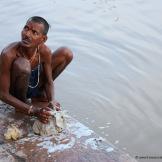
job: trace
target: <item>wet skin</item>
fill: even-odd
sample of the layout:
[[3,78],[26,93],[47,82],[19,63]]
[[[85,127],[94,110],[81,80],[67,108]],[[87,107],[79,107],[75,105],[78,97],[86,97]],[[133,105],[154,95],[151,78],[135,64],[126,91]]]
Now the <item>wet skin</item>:
[[[52,53],[50,49],[45,45],[46,39],[47,41],[47,36],[43,34],[44,27],[43,24],[30,21],[29,20],[24,27],[21,33],[21,41],[12,43],[5,48],[3,50],[0,56],[0,99],[8,104],[14,106],[16,110],[25,114],[29,113],[30,106],[26,102],[26,96],[31,70],[37,66],[39,62],[38,59],[38,54],[40,57],[41,63],[43,67],[43,70],[40,76],[40,81],[38,86],[41,87],[42,95],[43,93],[45,98],[50,102],[51,100],[54,105],[58,105],[54,98],[54,85],[53,81],[55,80],[71,61],[73,57],[71,50],[65,47],[61,47]],[[38,117],[40,121],[44,123],[48,123],[48,120],[50,115],[48,111],[51,110],[47,107],[42,108],[33,106],[32,110],[30,111],[30,115],[34,115]],[[39,97],[37,100],[40,101]],[[59,109],[59,106],[56,107]]]

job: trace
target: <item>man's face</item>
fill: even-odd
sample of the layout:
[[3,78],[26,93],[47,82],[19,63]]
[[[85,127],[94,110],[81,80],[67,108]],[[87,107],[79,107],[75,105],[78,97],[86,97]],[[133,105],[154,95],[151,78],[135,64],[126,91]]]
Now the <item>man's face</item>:
[[44,42],[45,42],[46,38],[47,39],[46,35],[43,34],[44,26],[43,24],[30,21],[28,22],[27,22],[23,29],[21,33],[22,41],[21,39],[21,44],[26,47],[36,47],[40,44]]

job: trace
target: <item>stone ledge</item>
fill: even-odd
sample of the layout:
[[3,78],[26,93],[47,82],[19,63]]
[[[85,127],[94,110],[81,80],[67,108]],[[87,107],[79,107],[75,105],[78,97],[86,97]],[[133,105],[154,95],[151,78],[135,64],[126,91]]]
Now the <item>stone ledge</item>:
[[[55,136],[41,137],[33,134],[32,129],[31,129],[34,119],[19,113],[15,113],[14,108],[7,106],[6,104],[0,103],[0,144],[1,142],[0,149],[0,156],[1,162],[46,162],[101,162],[136,162],[136,160],[132,158],[127,154],[121,151],[109,143],[104,139],[95,134],[96,133],[76,120],[69,116],[67,119],[67,129],[63,132]],[[17,125],[22,130],[23,134],[22,138],[16,141],[10,141],[5,140],[3,135],[6,130],[8,125],[12,123]],[[46,103],[33,103],[39,105],[43,105]]]

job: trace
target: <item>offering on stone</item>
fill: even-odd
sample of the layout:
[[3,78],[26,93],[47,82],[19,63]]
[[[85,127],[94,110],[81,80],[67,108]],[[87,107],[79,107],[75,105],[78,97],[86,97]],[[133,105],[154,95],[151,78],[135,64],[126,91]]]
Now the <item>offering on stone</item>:
[[42,136],[45,136],[57,134],[61,132],[62,132],[62,130],[66,128],[65,113],[64,111],[60,111],[52,110],[51,108],[50,114],[51,112],[51,116],[48,123],[49,124],[45,124],[43,123],[38,120],[37,119],[34,123],[33,128],[34,133]]
[[8,127],[6,133],[5,132],[4,136],[6,140],[11,140],[9,139],[13,140],[16,140],[20,138],[22,133],[21,130],[16,127],[17,126],[13,124],[9,126]]

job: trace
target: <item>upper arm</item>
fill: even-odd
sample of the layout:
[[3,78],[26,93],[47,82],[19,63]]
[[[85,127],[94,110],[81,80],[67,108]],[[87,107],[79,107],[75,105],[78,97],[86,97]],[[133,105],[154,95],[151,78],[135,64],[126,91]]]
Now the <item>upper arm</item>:
[[8,53],[2,52],[2,54],[0,56],[0,92],[3,93],[9,93],[10,83],[10,73],[11,63],[11,59]]
[[44,71],[44,75],[45,73],[47,83],[51,83],[52,81],[52,70],[51,66],[52,54],[49,48],[46,47],[43,52],[43,59],[44,63],[43,61]]

